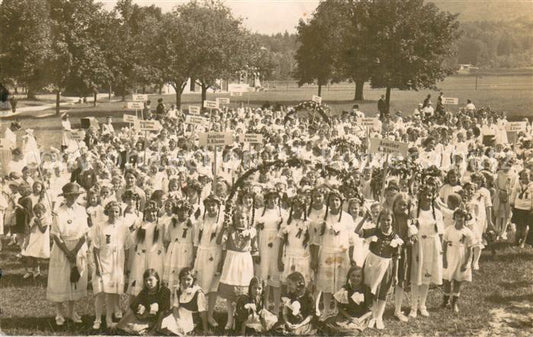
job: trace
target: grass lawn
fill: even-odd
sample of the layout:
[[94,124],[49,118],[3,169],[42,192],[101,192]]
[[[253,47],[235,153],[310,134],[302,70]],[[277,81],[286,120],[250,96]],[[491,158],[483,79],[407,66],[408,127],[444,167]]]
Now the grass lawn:
[[[499,249],[495,258],[484,252],[481,262],[481,270],[474,273],[473,282],[464,286],[459,304],[461,314],[455,315],[448,309],[440,309],[442,290],[438,288],[431,289],[428,300],[430,318],[419,318],[408,323],[401,323],[393,318],[393,296],[390,295],[385,314],[385,329],[383,333],[369,328],[360,335],[365,336],[533,336],[533,248],[528,248],[521,250],[509,247]],[[21,279],[24,271],[13,250],[4,250],[0,255],[0,266],[4,273],[0,281],[0,307],[2,311],[0,327],[3,332],[9,335],[87,335],[96,334],[91,328],[94,317],[93,295],[77,304],[78,311],[83,317],[83,324],[75,325],[68,323],[62,328],[55,327],[54,316],[54,307],[46,301],[46,268],[42,278],[36,281]],[[221,323],[225,323],[224,306],[220,301],[217,305],[217,317]],[[408,312],[409,304],[406,300],[404,311]],[[100,334],[105,333],[103,329]]]

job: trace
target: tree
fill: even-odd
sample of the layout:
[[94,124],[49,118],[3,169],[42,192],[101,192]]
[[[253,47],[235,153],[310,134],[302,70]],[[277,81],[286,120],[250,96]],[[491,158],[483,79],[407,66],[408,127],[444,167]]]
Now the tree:
[[233,17],[229,8],[225,7],[221,2],[215,1],[201,3],[193,2],[178,7],[177,11],[184,29],[186,29],[188,45],[190,49],[194,69],[191,70],[192,78],[196,79],[202,90],[202,102],[206,99],[208,88],[215,88],[217,79],[227,79],[247,64],[247,54],[250,49],[251,43],[248,32],[243,29],[241,21]]
[[299,86],[308,83],[317,83],[318,87],[318,96],[321,96],[321,87],[331,81],[338,81],[340,75],[336,68],[339,46],[343,43],[342,38],[344,33],[345,16],[339,11],[341,2],[336,0],[327,0],[320,3],[311,20],[307,22],[300,20],[297,28],[298,34],[297,39],[299,46],[296,52],[295,57],[297,65],[294,75],[297,80]]
[[59,114],[59,100],[62,91],[68,88],[80,96],[84,96],[95,91],[98,86],[108,81],[111,75],[106,61],[102,43],[105,31],[105,14],[100,5],[92,0],[48,0],[50,7],[52,46],[52,53],[46,64],[47,80],[52,89],[56,92],[56,114]]
[[0,35],[2,39],[0,46],[0,76],[3,82],[11,82],[14,86],[21,85],[26,86],[28,98],[34,98],[35,91],[41,89],[46,83],[43,73],[44,65],[51,52],[51,30],[48,4],[46,0],[3,0],[0,5]]
[[388,108],[390,104],[390,94],[393,87],[401,90],[427,88],[435,88],[436,83],[454,72],[453,68],[447,66],[445,62],[453,53],[453,44],[459,36],[457,16],[449,13],[440,11],[433,3],[424,4],[423,0],[374,0],[372,6],[369,6],[369,20],[372,24],[368,26],[370,35],[375,37],[369,47],[376,64],[372,71],[371,82],[372,87],[379,88],[386,88],[386,101]]

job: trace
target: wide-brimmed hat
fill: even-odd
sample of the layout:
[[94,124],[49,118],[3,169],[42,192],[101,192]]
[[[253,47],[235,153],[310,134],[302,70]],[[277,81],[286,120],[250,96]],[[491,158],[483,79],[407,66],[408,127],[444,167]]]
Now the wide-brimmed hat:
[[80,187],[77,183],[73,183],[72,182],[68,183],[62,187],[62,193],[58,195],[60,196],[77,195],[83,194]]

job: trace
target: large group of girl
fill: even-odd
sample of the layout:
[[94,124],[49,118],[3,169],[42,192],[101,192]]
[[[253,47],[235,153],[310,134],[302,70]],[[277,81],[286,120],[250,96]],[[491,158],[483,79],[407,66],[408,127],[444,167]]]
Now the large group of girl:
[[[40,149],[31,130],[27,130],[17,148],[20,124],[14,121],[4,134],[9,149],[2,151],[3,187],[0,205],[4,243],[20,248],[19,257],[26,270],[23,279],[42,277],[40,266],[48,263],[46,298],[56,306],[55,323],[60,327],[68,319],[81,324],[75,303],[85,299],[90,288],[94,296],[94,329],[108,328],[130,333],[179,335],[227,330],[238,334],[261,333],[290,334],[341,333],[386,328],[383,316],[389,295],[393,294],[394,318],[405,323],[430,315],[426,301],[431,285],[442,286],[442,309],[458,312],[461,289],[479,268],[481,250],[493,240],[510,240],[519,247],[533,243],[532,218],[533,203],[531,131],[528,121],[510,145],[504,115],[487,109],[476,110],[471,104],[458,112],[423,110],[412,115],[385,115],[371,127],[363,127],[358,118],[364,116],[355,105],[353,111],[327,117],[311,111],[294,113],[281,106],[207,111],[208,125],[186,125],[183,114],[173,108],[144,116],[161,121],[162,130],[145,134],[127,126],[118,129],[110,117],[100,127],[91,126],[83,139],[75,141],[68,114],[62,116],[63,135],[61,149]],[[403,157],[368,152],[368,137],[381,137],[409,144],[409,154]],[[198,132],[231,131],[238,141],[220,151],[198,145]],[[242,144],[236,134],[262,133],[263,144]],[[224,300],[225,315],[214,314],[218,297]],[[404,292],[410,292],[410,311],[403,313]]]

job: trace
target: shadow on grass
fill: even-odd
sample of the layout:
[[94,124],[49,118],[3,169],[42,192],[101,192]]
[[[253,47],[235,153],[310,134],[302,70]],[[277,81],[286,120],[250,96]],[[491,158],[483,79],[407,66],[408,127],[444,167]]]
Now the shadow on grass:
[[527,281],[506,282],[502,282],[498,284],[501,287],[508,290],[516,290],[520,288],[526,288],[532,286],[533,286],[533,279],[531,282]]
[[19,274],[4,274],[0,280],[0,288],[6,288],[15,287],[19,288],[26,287],[42,287],[47,288],[47,274],[42,274],[38,278],[34,279],[33,277],[26,279],[23,278],[23,275]]

